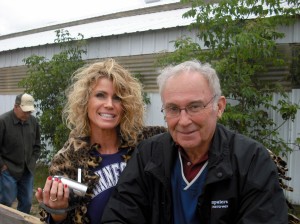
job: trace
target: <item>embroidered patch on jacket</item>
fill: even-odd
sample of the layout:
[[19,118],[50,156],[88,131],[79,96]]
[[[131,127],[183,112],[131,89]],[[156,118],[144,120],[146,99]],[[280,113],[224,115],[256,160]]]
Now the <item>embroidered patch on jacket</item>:
[[222,209],[227,208],[229,207],[229,203],[228,200],[217,200],[215,201],[211,201],[211,208],[214,209]]

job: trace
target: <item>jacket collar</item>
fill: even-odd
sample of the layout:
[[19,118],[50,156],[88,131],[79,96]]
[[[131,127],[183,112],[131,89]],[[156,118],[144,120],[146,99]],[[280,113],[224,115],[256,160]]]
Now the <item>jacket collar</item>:
[[153,142],[151,143],[153,150],[151,150],[151,157],[150,161],[146,164],[145,171],[150,173],[156,177],[158,179],[166,186],[170,185],[169,184],[171,173],[171,168],[173,163],[175,159],[174,158],[177,154],[177,150],[175,146],[175,144],[171,137],[171,136],[168,132],[156,136],[151,140],[149,140]]
[[[233,175],[232,166],[230,161],[229,138],[228,131],[223,125],[217,124],[215,132],[209,152],[208,157],[208,164],[209,174],[207,177],[207,184],[220,181],[229,178]],[[178,150],[174,141],[169,133],[165,133],[154,137],[152,140],[153,148],[150,162],[146,165],[145,170],[146,172],[150,172],[159,179],[166,184],[169,180],[171,175],[171,171],[175,160],[178,155]]]

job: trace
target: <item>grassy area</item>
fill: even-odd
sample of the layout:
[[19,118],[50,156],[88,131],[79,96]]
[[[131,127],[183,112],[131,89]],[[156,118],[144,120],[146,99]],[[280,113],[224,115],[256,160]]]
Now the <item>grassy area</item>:
[[36,168],[35,172],[34,181],[34,189],[37,189],[39,187],[43,188],[44,185],[47,177],[48,177],[48,166],[40,165],[39,164]]
[[[44,188],[42,187],[44,186],[47,176],[48,178],[48,166],[46,166],[40,165],[36,167],[36,169],[34,179],[34,192],[36,191],[38,187]],[[32,206],[30,214],[36,217],[39,217],[39,209],[40,211],[39,205],[35,197],[35,195],[33,195],[32,204]]]
[[293,205],[294,209],[291,211],[289,212],[292,214],[299,218],[300,218],[300,205]]

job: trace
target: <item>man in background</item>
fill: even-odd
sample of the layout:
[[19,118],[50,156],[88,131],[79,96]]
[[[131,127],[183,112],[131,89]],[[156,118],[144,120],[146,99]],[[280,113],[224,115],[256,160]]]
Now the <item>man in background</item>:
[[31,209],[33,192],[33,185],[34,173],[36,162],[40,154],[40,134],[39,125],[35,117],[31,113],[35,110],[34,105],[34,99],[30,94],[24,93],[17,96],[13,110],[5,113],[0,116],[0,198],[0,203],[10,207],[17,198],[18,204],[17,209],[22,212],[29,214]]

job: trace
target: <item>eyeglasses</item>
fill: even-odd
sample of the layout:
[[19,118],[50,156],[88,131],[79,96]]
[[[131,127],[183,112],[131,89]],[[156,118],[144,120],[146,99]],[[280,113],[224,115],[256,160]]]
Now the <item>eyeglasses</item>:
[[174,118],[179,116],[182,110],[185,110],[187,114],[188,114],[191,116],[199,114],[202,111],[211,103],[216,96],[215,94],[206,104],[204,104],[201,102],[196,102],[192,103],[187,106],[183,108],[180,108],[174,105],[175,106],[162,107],[161,111],[164,115],[165,117]]

